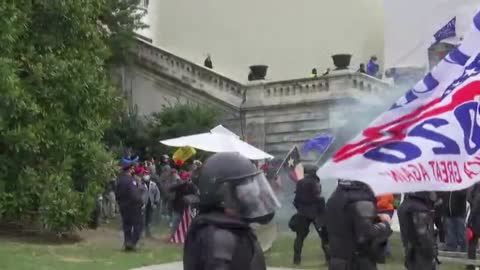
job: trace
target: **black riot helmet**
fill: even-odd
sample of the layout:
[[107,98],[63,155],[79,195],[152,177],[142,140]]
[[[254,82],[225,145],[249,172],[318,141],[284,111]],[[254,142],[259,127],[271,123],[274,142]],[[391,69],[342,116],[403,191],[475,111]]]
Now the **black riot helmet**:
[[435,192],[427,191],[422,191],[420,192],[416,192],[408,194],[408,196],[413,198],[417,198],[425,202],[426,203],[433,205],[437,200],[437,195]]
[[249,160],[237,153],[217,153],[210,157],[203,165],[200,174],[199,181],[200,199],[200,207],[201,211],[208,211],[212,209],[230,209],[234,211],[236,215],[249,222],[267,223],[272,219],[275,211],[281,206],[263,173]]
[[359,190],[364,191],[364,192],[369,194],[374,195],[373,191],[372,190],[368,184],[358,181],[354,180],[342,179],[338,179],[338,187],[351,190]]
[[304,173],[305,177],[310,177],[314,178],[318,180],[320,180],[318,176],[317,177],[317,172],[319,168],[318,166],[311,164],[305,164],[304,167]]

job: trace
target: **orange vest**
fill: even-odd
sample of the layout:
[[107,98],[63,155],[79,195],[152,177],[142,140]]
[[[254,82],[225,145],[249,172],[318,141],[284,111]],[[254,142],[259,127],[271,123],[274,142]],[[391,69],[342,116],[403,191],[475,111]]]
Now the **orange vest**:
[[394,210],[394,198],[393,194],[386,194],[388,195],[378,196],[377,199],[377,210],[381,211]]

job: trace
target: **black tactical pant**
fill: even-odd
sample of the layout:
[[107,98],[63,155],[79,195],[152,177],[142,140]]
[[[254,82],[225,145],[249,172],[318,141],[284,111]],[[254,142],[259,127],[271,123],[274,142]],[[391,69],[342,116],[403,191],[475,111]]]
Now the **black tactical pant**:
[[445,236],[446,234],[445,229],[444,218],[442,215],[435,213],[434,223],[437,228],[438,232],[438,238],[440,243],[445,243]]
[[422,255],[422,254],[421,250],[417,250],[414,248],[407,248],[405,251],[405,268],[409,270],[435,270],[437,267],[437,263],[435,257],[426,256]]
[[321,240],[321,245],[327,262],[330,258],[328,250],[328,236],[326,228],[323,224],[323,226],[314,220],[302,215],[297,214],[295,221],[294,228],[296,233],[296,237],[294,243],[294,263],[301,263],[301,256],[303,245],[304,240],[308,235],[310,231],[309,227],[312,222]]
[[150,226],[152,222],[153,212],[154,210],[151,203],[147,203],[144,216],[145,220],[144,226],[145,232],[146,237],[150,237],[152,236],[151,233]]
[[142,233],[144,222],[141,208],[133,208],[129,207],[127,208],[120,208],[120,212],[122,220],[122,227],[124,234],[124,246],[126,250],[131,250],[135,248],[139,240]]

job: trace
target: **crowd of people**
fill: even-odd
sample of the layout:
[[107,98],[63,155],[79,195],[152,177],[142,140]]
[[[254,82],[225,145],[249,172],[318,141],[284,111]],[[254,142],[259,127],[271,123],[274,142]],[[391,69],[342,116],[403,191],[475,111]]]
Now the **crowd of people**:
[[[121,218],[124,235],[124,248],[127,252],[135,249],[142,235],[146,237],[152,237],[151,224],[167,223],[170,228],[172,236],[176,231],[186,208],[190,208],[196,211],[199,203],[199,183],[200,171],[203,165],[201,160],[194,160],[190,162],[185,162],[171,159],[168,155],[162,155],[158,161],[152,157],[146,158],[142,161],[139,157],[132,154],[132,150],[128,150],[121,160],[118,175],[106,184],[104,193],[99,198],[98,209],[95,214],[98,223],[107,223],[119,214]],[[260,165],[252,160],[252,164],[266,175],[272,178],[271,185],[274,190],[281,188],[278,177],[274,174],[275,168],[266,164]]]
[[[445,192],[419,192],[400,195],[388,194],[375,197],[369,186],[358,181],[339,180],[337,187],[327,202],[322,195],[322,189],[316,166],[304,165],[304,178],[297,183],[293,203],[297,211],[290,220],[289,227],[297,234],[293,246],[293,263],[300,265],[303,243],[309,232],[309,228],[312,223],[318,234],[323,252],[331,270],[342,269],[376,269],[377,263],[386,263],[391,253],[388,241],[392,233],[391,224],[395,210],[398,215],[407,269],[436,269],[438,249],[450,252],[467,252],[469,258],[475,259],[480,231],[480,185],[476,185],[468,190]],[[265,164],[261,166],[251,160],[244,167],[252,171],[242,175],[238,164],[222,164],[207,169],[199,159],[187,164],[172,161],[168,155],[163,155],[158,162],[153,158],[146,159],[142,162],[129,156],[122,158],[120,174],[108,184],[103,195],[102,215],[106,218],[111,218],[117,213],[121,214],[125,250],[134,250],[143,233],[151,238],[151,224],[163,220],[171,227],[172,234],[176,231],[185,209],[191,207],[198,209],[200,213],[220,212],[228,215],[242,214],[242,222],[269,222],[273,217],[273,210],[277,204],[275,193],[281,186],[276,167]],[[268,186],[249,186],[258,173],[262,174]],[[241,176],[244,183],[236,183],[235,178],[215,175],[232,171]],[[213,181],[224,178],[236,184],[229,187],[225,184],[214,185]],[[215,162],[228,162],[228,158],[240,159],[236,156],[227,156]],[[211,197],[218,193],[226,197],[212,201]],[[263,192],[269,196],[260,201]],[[210,222],[219,222],[216,215]],[[250,209],[254,204],[259,204],[258,208]],[[235,214],[230,213],[230,208],[235,208]],[[244,200],[246,205],[236,205]],[[470,204],[470,213],[466,210]],[[234,227],[240,224],[229,224]]]
[[[364,270],[375,269],[377,264],[384,264],[391,253],[388,241],[392,231],[391,226],[393,213],[397,211],[404,250],[406,268],[410,270],[435,269],[439,265],[438,250],[449,252],[468,252],[468,259],[475,259],[480,233],[480,183],[467,190],[447,192],[418,192],[400,195],[388,194],[375,197],[369,186],[358,181],[339,180],[337,188],[326,203],[322,196],[320,180],[316,174],[318,167],[305,166],[305,178],[297,183],[295,198],[293,203],[297,210],[290,220],[289,226],[297,234],[293,248],[294,253],[293,260],[294,264],[301,264],[301,256],[303,241],[308,234],[310,224],[314,225],[321,241],[321,245],[330,270],[360,269]],[[467,269],[474,269],[474,265],[467,265]],[[470,213],[466,210],[470,204]]]
[[137,157],[133,158],[130,150],[121,160],[119,174],[106,185],[104,193],[100,196],[97,216],[98,222],[108,223],[113,218],[120,214],[125,238],[124,243],[125,250],[134,250],[142,234],[148,237],[152,237],[151,226],[154,223],[166,222],[171,229],[173,234],[176,230],[186,207],[194,207],[198,201],[198,189],[195,183],[197,182],[202,162],[198,160],[185,164],[179,161],[175,162],[167,155],[163,155],[158,162],[152,156],[142,161]]

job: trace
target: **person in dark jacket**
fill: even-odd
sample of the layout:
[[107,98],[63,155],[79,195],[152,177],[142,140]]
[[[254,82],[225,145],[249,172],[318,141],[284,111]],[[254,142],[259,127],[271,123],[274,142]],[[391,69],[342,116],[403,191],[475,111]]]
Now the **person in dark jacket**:
[[329,199],[326,206],[326,224],[328,233],[330,258],[329,265],[329,270],[353,270],[357,269],[366,270],[375,270],[378,258],[383,255],[385,243],[392,232],[390,225],[391,219],[387,214],[377,214],[376,209],[376,199],[372,191],[368,185],[357,181],[339,180],[338,185],[336,189]]
[[360,73],[366,74],[367,72],[365,68],[365,64],[363,63],[362,62],[359,66],[359,69],[356,71]]
[[236,153],[216,153],[207,160],[202,168],[199,180],[200,198],[200,213],[194,219],[188,231],[184,249],[183,265],[185,270],[266,270],[266,265],[262,250],[258,241],[249,224],[254,223],[266,224],[272,220],[276,210],[280,205],[263,173],[256,168],[249,160]]
[[211,56],[209,55],[207,55],[207,57],[204,61],[204,66],[210,69],[213,69],[213,63],[211,59]]
[[[468,259],[475,260],[476,258],[476,253],[478,245],[478,241],[480,237],[480,183],[476,183],[473,187],[468,190],[467,198],[470,205],[471,209],[469,216],[467,220],[467,231],[469,232],[468,243]],[[472,265],[468,265],[466,270],[474,270],[476,266]]]
[[124,235],[124,247],[125,251],[131,251],[135,249],[142,232],[143,222],[142,212],[143,202],[143,196],[140,181],[133,177],[134,171],[134,164],[128,163],[123,165],[123,171],[119,177],[118,181],[116,194],[122,220],[122,224]]
[[293,260],[294,264],[299,265],[301,262],[301,256],[304,240],[308,235],[310,231],[310,224],[313,224],[321,240],[323,250],[327,261],[329,260],[328,245],[328,238],[325,225],[324,227],[325,201],[321,194],[321,189],[320,180],[316,174],[318,167],[316,166],[308,164],[304,166],[304,179],[299,181],[296,186],[295,197],[293,203],[298,212],[292,217],[291,224],[292,228],[296,233],[296,237],[294,243],[294,256]]
[[457,251],[466,252],[466,227],[465,223],[466,217],[466,200],[467,192],[468,191],[464,190],[449,192],[447,199],[446,206],[445,204],[446,210],[445,224],[447,229],[446,238],[446,251]]
[[379,66],[377,62],[377,60],[378,60],[376,56],[372,56],[369,61],[367,65],[367,74],[374,77],[378,77],[379,70]]
[[179,224],[182,216],[186,207],[187,207],[185,198],[190,195],[197,195],[198,191],[197,187],[192,183],[190,176],[188,172],[181,172],[180,176],[181,182],[174,184],[169,187],[170,191],[174,193],[174,197],[172,203],[173,216],[172,217],[172,234],[176,231]]
[[437,196],[437,201],[435,202],[434,221],[435,226],[437,230],[436,233],[438,240],[441,245],[445,245],[446,232],[445,219],[447,212],[447,205],[449,194],[449,192],[436,192]]
[[402,242],[405,250],[405,267],[409,270],[434,270],[436,266],[437,249],[436,240],[434,229],[434,205],[436,198],[434,192],[418,192],[407,195],[398,210],[398,214],[400,226]]

